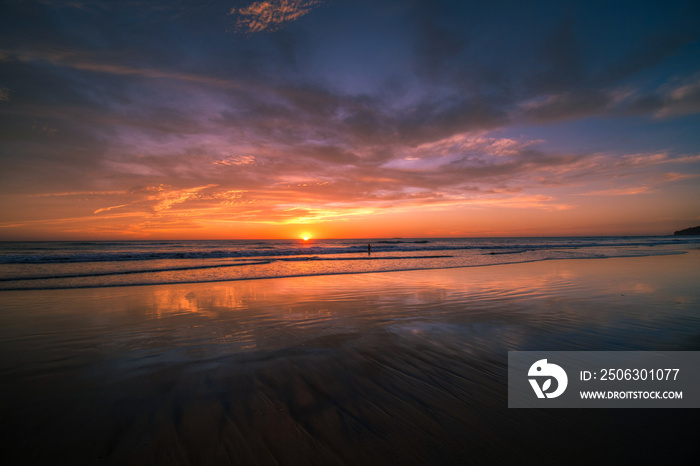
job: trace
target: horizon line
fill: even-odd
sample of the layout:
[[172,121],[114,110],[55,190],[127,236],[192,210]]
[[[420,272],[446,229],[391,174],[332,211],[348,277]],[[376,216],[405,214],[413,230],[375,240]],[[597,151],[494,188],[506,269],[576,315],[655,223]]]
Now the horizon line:
[[510,236],[506,235],[500,236],[396,236],[388,237],[323,237],[304,239],[299,237],[277,238],[164,238],[123,239],[119,238],[90,239],[86,238],[66,239],[0,239],[0,242],[167,242],[190,241],[194,242],[201,241],[288,241],[309,242],[323,240],[361,240],[365,241],[378,240],[434,240],[457,239],[487,239],[532,238],[588,238],[641,237],[659,237],[692,236],[690,235],[676,235],[672,234],[607,234],[567,235],[518,235]]

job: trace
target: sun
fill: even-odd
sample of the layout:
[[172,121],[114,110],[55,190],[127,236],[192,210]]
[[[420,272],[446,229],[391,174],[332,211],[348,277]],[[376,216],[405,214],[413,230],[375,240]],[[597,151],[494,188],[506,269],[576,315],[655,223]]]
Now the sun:
[[301,237],[303,241],[309,241],[311,239],[311,235],[304,233]]

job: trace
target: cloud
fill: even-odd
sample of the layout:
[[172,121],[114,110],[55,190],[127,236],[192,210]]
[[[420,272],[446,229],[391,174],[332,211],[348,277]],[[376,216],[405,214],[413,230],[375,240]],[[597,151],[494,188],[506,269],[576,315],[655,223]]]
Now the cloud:
[[102,208],[98,209],[94,211],[94,214],[97,214],[103,212],[107,212],[116,209],[124,207],[125,207],[129,204],[121,204],[123,205],[119,205]]
[[613,101],[612,97],[608,92],[590,91],[568,92],[556,94],[542,95],[519,104],[521,113],[516,112],[514,115],[515,119],[522,119],[536,123],[544,123],[562,121],[584,117],[605,112]]
[[254,155],[240,155],[238,156],[229,156],[223,159],[212,162],[214,165],[223,166],[251,165],[256,164]]
[[203,75],[183,73],[175,71],[146,67],[139,67],[102,61],[95,58],[93,53],[85,51],[73,49],[47,48],[41,48],[30,50],[0,50],[0,61],[16,60],[24,63],[37,62],[45,62],[58,66],[72,68],[77,70],[116,75],[133,76],[158,79],[172,79],[228,89],[239,88],[239,83],[233,80],[220,79]]
[[200,191],[209,189],[218,186],[215,184],[204,185],[191,188],[181,189],[173,189],[162,185],[150,189],[147,191],[155,193],[148,196],[148,200],[156,201],[152,208],[157,213],[170,209],[176,205],[183,203],[189,200],[194,199],[199,195]]
[[665,173],[662,177],[663,181],[671,182],[680,180],[687,179],[695,178],[700,176],[700,174],[693,174],[685,173],[687,174],[680,173],[671,172],[667,173]]
[[237,32],[250,33],[266,31],[270,32],[278,30],[286,23],[297,20],[301,17],[306,15],[314,8],[323,2],[319,0],[268,0],[253,3],[247,7],[238,9],[232,8],[229,14],[237,16],[235,28]]
[[623,196],[640,194],[644,193],[648,193],[651,188],[643,186],[641,187],[619,188],[614,189],[602,190],[585,193],[581,193],[582,195],[605,196]]
[[618,161],[613,161],[615,167],[628,166],[652,166],[664,164],[680,164],[700,162],[700,154],[694,155],[671,156],[668,152],[655,152],[651,153],[641,153],[627,154],[620,157]]
[[659,107],[653,112],[655,116],[661,118],[678,116],[700,112],[700,73],[682,83],[674,85],[664,86],[661,96],[658,100]]
[[413,152],[412,157],[419,157],[423,155],[437,156],[435,155],[448,156],[452,154],[462,154],[471,152],[500,157],[517,155],[528,147],[545,141],[539,140],[533,140],[521,141],[510,138],[498,138],[485,136],[483,132],[478,134],[470,133],[464,133],[458,134],[439,140],[419,145]]
[[[145,215],[186,216],[191,220],[208,221],[217,217],[273,224],[332,220],[391,210],[418,209],[440,209],[449,206],[528,208],[543,210],[561,210],[571,208],[571,204],[560,200],[550,192],[585,185],[590,194],[604,196],[632,195],[650,191],[650,177],[662,166],[700,163],[699,155],[673,156],[666,152],[637,153],[621,155],[606,153],[556,153],[538,148],[547,145],[546,140],[495,136],[484,132],[462,133],[415,146],[390,141],[380,146],[327,146],[324,141],[316,144],[302,133],[296,135],[307,142],[300,146],[284,139],[240,150],[245,155],[222,155],[236,150],[235,139],[209,137],[205,145],[194,138],[190,148],[180,140],[179,154],[167,149],[147,155],[149,149],[139,145],[140,154],[120,157],[117,167],[124,170],[123,183],[133,182],[134,176],[141,176],[144,182],[162,180],[177,182],[179,188],[163,182],[131,190],[128,202],[115,195],[112,205],[128,211],[139,211]],[[689,175],[668,174],[668,180],[685,178]],[[605,187],[611,179],[618,185],[614,188]],[[107,208],[100,206],[98,210],[104,213]]]

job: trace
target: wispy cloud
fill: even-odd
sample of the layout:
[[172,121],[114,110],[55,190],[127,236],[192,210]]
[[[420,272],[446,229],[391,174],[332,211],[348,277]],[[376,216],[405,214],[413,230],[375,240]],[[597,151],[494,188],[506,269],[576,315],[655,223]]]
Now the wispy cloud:
[[635,187],[614,189],[602,190],[585,193],[581,193],[582,195],[605,196],[625,196],[646,193],[650,191],[649,187],[642,186],[640,187]]
[[680,180],[689,179],[700,177],[700,174],[684,173],[680,173],[670,172],[662,175],[663,181],[671,182]]
[[29,50],[0,50],[0,61],[16,60],[27,63],[32,62],[45,62],[58,66],[72,68],[77,70],[116,75],[131,76],[159,79],[171,79],[228,89],[240,88],[240,84],[234,80],[221,79],[203,75],[183,73],[175,71],[148,67],[137,67],[123,64],[107,62],[96,58],[93,53],[78,50],[51,48],[40,48]]
[[218,186],[215,184],[208,184],[208,185],[182,189],[174,189],[163,185],[145,190],[150,193],[153,193],[148,195],[148,200],[156,201],[152,208],[157,213],[170,209],[174,206],[196,198],[201,191]]
[[94,214],[102,213],[103,212],[107,212],[116,209],[128,206],[128,204],[123,204],[121,205],[111,206],[103,208],[100,208],[94,211]]
[[126,192],[124,191],[74,191],[72,192],[61,192],[49,193],[33,194],[32,197],[81,197],[92,196],[107,196],[123,194]]
[[237,156],[230,156],[223,159],[212,162],[214,165],[223,166],[251,165],[256,164],[255,156],[251,155],[241,155]]
[[298,19],[306,15],[314,8],[323,2],[319,0],[269,0],[267,1],[257,2],[253,3],[247,7],[238,9],[232,8],[229,14],[237,16],[236,25],[236,32],[251,33],[264,31],[268,32],[277,30],[284,24]]
[[700,72],[693,77],[675,85],[669,85],[662,88],[659,107],[655,112],[655,116],[662,118],[696,113],[700,111]]

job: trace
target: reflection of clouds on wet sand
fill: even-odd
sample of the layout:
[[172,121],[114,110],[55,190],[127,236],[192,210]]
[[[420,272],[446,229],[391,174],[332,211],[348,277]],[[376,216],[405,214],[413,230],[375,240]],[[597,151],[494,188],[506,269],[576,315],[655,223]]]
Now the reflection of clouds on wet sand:
[[[175,341],[201,338],[202,346],[227,352],[248,349],[269,350],[313,342],[320,337],[336,336],[348,333],[389,332],[406,336],[428,335],[441,342],[453,339],[465,346],[481,340],[501,344],[505,350],[538,344],[561,344],[562,333],[582,347],[601,344],[592,337],[613,332],[629,332],[643,321],[663,327],[665,319],[671,319],[693,302],[691,290],[683,289],[683,281],[669,271],[692,263],[690,256],[645,258],[640,261],[655,262],[654,267],[640,268],[635,260],[617,259],[543,262],[490,267],[361,275],[308,277],[304,278],[137,288],[119,300],[103,300],[103,310],[116,319],[121,315],[141,312],[146,323],[158,318],[159,333],[171,333]],[[671,301],[683,309],[666,309],[660,306]],[[217,349],[216,342],[225,342],[226,346]],[[662,276],[656,274],[656,269],[668,272]],[[141,325],[141,334],[150,326]],[[668,274],[676,279],[664,279]]]

